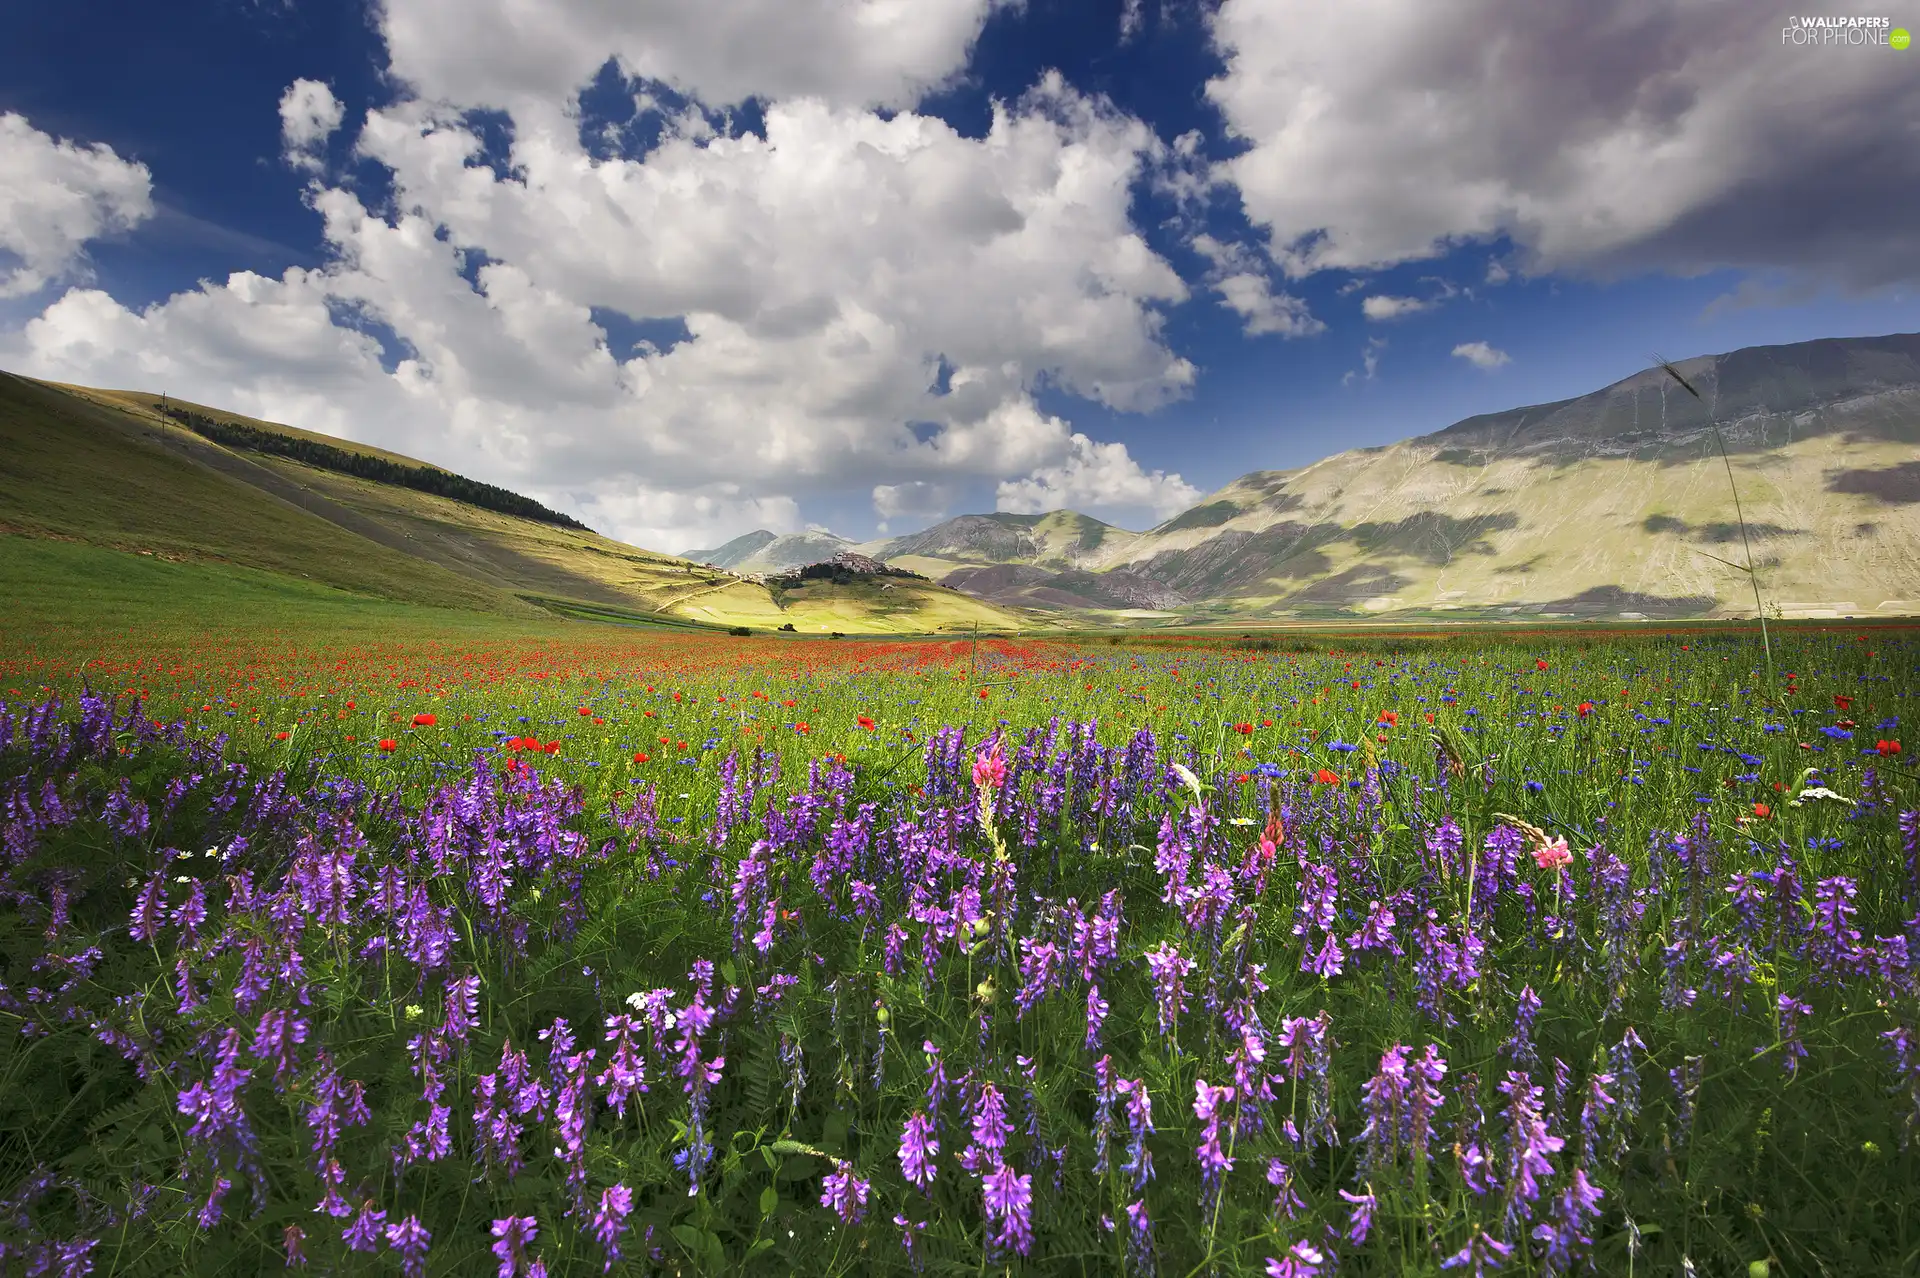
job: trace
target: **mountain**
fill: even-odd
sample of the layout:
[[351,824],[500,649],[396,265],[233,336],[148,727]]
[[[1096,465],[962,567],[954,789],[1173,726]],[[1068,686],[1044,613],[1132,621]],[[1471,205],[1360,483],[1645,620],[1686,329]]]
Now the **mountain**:
[[1110,556],[1139,535],[1076,512],[1063,510],[1043,515],[993,514],[959,516],[917,533],[863,544],[860,550],[890,563],[940,579],[957,570],[974,565],[1024,565],[1068,571],[1101,556]]
[[152,394],[61,385],[0,374],[0,534],[61,541],[166,560],[230,565],[375,598],[521,617],[564,616],[633,623],[913,634],[941,629],[1019,629],[1029,621],[950,589],[904,579],[891,589],[826,581],[780,596],[766,584],[606,538],[529,499],[399,454]]
[[682,552],[680,557],[693,562],[708,564],[722,568],[731,568],[776,539],[776,534],[766,530],[757,530],[734,538],[714,549],[692,549]]
[[774,536],[751,553],[737,559],[727,567],[740,574],[769,574],[831,560],[837,553],[854,548],[854,543],[824,530],[811,529],[804,532]]
[[[1603,617],[1665,617],[1752,613],[1752,587],[1724,561],[1745,562],[1740,525],[1711,423],[1720,424],[1767,603],[1789,617],[1920,612],[1920,334],[1740,349],[1675,365],[1705,400],[1697,401],[1657,367],[1577,398],[1479,416],[1394,445],[1346,451],[1297,470],[1252,472],[1146,533],[1104,537],[1059,569],[1035,555],[1003,556],[996,567],[954,567],[942,580],[1004,605],[1151,610],[1195,620],[1366,614]],[[917,536],[926,537],[978,517],[962,517]],[[896,562],[915,564],[910,545]]]

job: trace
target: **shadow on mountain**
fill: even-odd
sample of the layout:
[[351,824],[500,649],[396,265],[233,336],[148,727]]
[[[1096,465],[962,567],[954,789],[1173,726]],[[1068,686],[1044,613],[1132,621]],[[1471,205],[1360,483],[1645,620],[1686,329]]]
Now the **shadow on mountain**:
[[1868,496],[1887,504],[1908,504],[1920,501],[1920,462],[1907,462],[1884,468],[1843,470],[1829,477],[1826,488],[1833,492]]
[[1131,566],[1136,574],[1160,583],[1185,596],[1200,598],[1249,592],[1274,577],[1294,579],[1320,575],[1331,568],[1331,561],[1317,547],[1344,537],[1344,531],[1333,525],[1309,525],[1288,521],[1254,533],[1237,530],[1221,533],[1194,547],[1160,552]]
[[1618,585],[1606,585],[1587,589],[1575,595],[1547,602],[1539,606],[1545,611],[1590,615],[1620,612],[1637,612],[1649,617],[1672,618],[1695,616],[1713,610],[1719,602],[1714,596],[1687,596],[1669,597],[1630,591]]
[[942,582],[973,596],[997,603],[1060,608],[1133,608],[1160,609],[1188,602],[1183,596],[1163,585],[1126,568],[1096,574],[1080,570],[1052,571],[1027,565],[1016,564],[961,568],[949,573]]
[[1288,597],[1285,602],[1289,604],[1311,603],[1344,605],[1363,599],[1392,594],[1412,584],[1412,580],[1377,565],[1361,564],[1327,577]]
[[[1670,533],[1698,538],[1713,544],[1730,544],[1741,540],[1742,532],[1740,523],[1722,521],[1693,525],[1682,519],[1667,515],[1657,514],[1648,516],[1641,525],[1646,532],[1657,534]],[[1803,537],[1812,535],[1806,530],[1792,528],[1766,523],[1751,523],[1746,526],[1747,536],[1752,540],[1766,540],[1790,537]]]
[[1437,566],[1444,566],[1457,555],[1467,553],[1490,555],[1498,552],[1484,537],[1486,533],[1512,530],[1519,527],[1519,517],[1511,512],[1460,519],[1433,511],[1425,511],[1390,523],[1364,523],[1353,526],[1345,532],[1358,548],[1369,555],[1393,549]]

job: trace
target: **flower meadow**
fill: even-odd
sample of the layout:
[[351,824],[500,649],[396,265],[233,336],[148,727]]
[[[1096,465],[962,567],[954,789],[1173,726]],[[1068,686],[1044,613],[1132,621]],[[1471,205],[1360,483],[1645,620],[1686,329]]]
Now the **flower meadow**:
[[996,1273],[1198,1275],[1920,1273],[1920,829],[1910,754],[1919,643],[1903,631],[1787,633],[1769,683],[1757,642],[1743,632],[981,643],[623,637],[535,644],[225,644],[0,656],[0,1273],[280,1272],[444,1274]]

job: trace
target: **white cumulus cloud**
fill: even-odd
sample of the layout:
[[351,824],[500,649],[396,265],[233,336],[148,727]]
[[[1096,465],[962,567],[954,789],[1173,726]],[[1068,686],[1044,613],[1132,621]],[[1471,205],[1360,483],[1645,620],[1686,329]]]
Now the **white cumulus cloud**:
[[1374,295],[1363,298],[1362,311],[1367,320],[1385,321],[1420,312],[1430,309],[1433,303],[1415,297],[1388,295]]
[[1920,277],[1920,168],[1913,161],[1920,88],[1910,57],[1878,48],[1797,48],[1782,46],[1783,15],[1745,0],[1553,0],[1521,5],[1489,0],[1223,0],[1208,20],[1226,71],[1207,86],[1233,133],[1251,145],[1221,166],[1278,261],[1295,277],[1326,268],[1369,269],[1439,255],[1463,241],[1512,239],[1516,265],[1533,272],[1667,270],[1689,275],[1723,266],[1803,270],[1869,285]]
[[33,127],[23,115],[11,112],[0,115],[0,215],[0,298],[26,297],[82,266],[86,242],[132,228],[153,214],[149,170],[141,163],[125,160],[104,144],[84,145],[55,138]]
[[279,104],[283,150],[288,163],[295,167],[317,172],[324,167],[324,149],[328,140],[340,126],[344,117],[344,107],[326,83],[304,78],[295,80],[284,93]]
[[1157,470],[1145,472],[1120,443],[1098,443],[1083,434],[1071,434],[1068,454],[1061,462],[1040,467],[1023,479],[1000,482],[997,491],[997,510],[1010,513],[1035,514],[1061,509],[1147,509],[1163,519],[1192,506],[1202,494],[1178,475]]
[[[392,200],[375,211],[346,187],[314,186],[330,262],[273,279],[241,273],[134,311],[99,293],[72,293],[0,344],[11,366],[60,380],[151,387],[422,456],[527,493],[641,545],[708,544],[755,526],[793,526],[806,503],[854,488],[918,495],[970,481],[1012,479],[1157,508],[1184,484],[1140,469],[1121,444],[1101,445],[1089,488],[1087,442],[1032,404],[1040,381],[1121,410],[1147,410],[1188,393],[1195,370],[1160,339],[1160,306],[1185,299],[1186,287],[1130,223],[1130,185],[1161,150],[1147,127],[1049,76],[1016,102],[999,104],[985,137],[965,138],[937,119],[798,98],[766,106],[765,137],[673,133],[644,155],[597,160],[582,148],[576,124],[538,105],[514,113],[506,176],[476,162],[482,144],[460,111],[417,100],[370,112],[354,147],[391,173]],[[686,340],[615,353],[604,329],[622,320],[681,322]]]
[[1192,246],[1211,262],[1207,280],[1226,307],[1242,317],[1247,336],[1277,334],[1286,337],[1310,336],[1325,330],[1325,324],[1314,317],[1304,300],[1284,292],[1276,293],[1261,261],[1254,252],[1239,244],[1223,242],[1204,232],[1193,237]]
[[922,480],[915,480],[902,483],[877,485],[872,490],[873,508],[881,520],[881,531],[886,531],[889,522],[900,517],[919,518],[938,518],[946,513],[956,495],[950,486]]
[[907,107],[960,71],[991,10],[1010,0],[702,0],[539,0],[385,0],[378,10],[394,73],[424,99],[524,111],[534,104],[557,105],[579,90],[611,59],[629,76],[659,80],[712,105],[813,96],[842,105]]
[[1453,356],[1461,358],[1483,370],[1492,370],[1510,362],[1510,356],[1505,352],[1493,347],[1485,341],[1474,341],[1456,345],[1451,352]]

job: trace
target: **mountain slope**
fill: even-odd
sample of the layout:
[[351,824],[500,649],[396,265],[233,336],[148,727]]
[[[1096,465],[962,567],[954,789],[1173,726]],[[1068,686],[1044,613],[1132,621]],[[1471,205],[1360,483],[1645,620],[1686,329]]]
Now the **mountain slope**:
[[[1094,550],[1079,567],[1131,590],[1156,588],[1162,606],[1194,615],[1247,618],[1342,613],[1454,612],[1580,616],[1673,616],[1752,612],[1751,586],[1722,560],[1745,562],[1734,505],[1707,415],[1716,414],[1729,452],[1765,595],[1789,617],[1920,611],[1920,334],[1754,348],[1684,361],[1677,366],[1708,401],[1700,405],[1657,367],[1575,399],[1481,416],[1395,445],[1344,452],[1298,470],[1253,472],[1144,534]],[[1085,594],[1080,575],[948,578],[999,602],[1045,604],[1059,591]]]
[[776,534],[764,529],[747,533],[732,539],[717,548],[687,550],[679,557],[698,563],[710,564],[716,567],[729,568],[749,557],[776,538]]
[[[1115,598],[1131,593],[1116,580],[1082,596],[1083,565],[1110,560],[1140,536],[1075,511],[1061,510],[1042,515],[994,514],[959,516],[917,533],[866,543],[857,549],[887,562],[981,594],[994,589],[1018,589],[1011,583],[1047,580],[1046,598],[1036,597],[1032,602],[1055,607],[1133,607],[1133,603],[1115,603]],[[1017,569],[996,572],[988,568]]]
[[433,493],[313,466],[291,457],[222,445],[165,414],[163,407],[376,456],[404,467],[426,466],[409,458],[206,408],[133,392],[104,392],[0,376],[0,530],[196,560],[231,563],[313,580],[358,594],[519,615],[538,615],[534,603],[569,615],[665,623],[897,633],[948,626],[1021,627],[1023,620],[965,596],[918,599],[926,624],[916,625],[916,607],[905,596],[868,608],[820,590],[783,608],[764,584],[626,545],[583,528],[503,513]]
[[804,532],[773,537],[751,553],[738,558],[728,566],[731,571],[743,574],[760,574],[775,573],[829,560],[841,551],[853,548],[853,542],[825,531],[811,529]]

